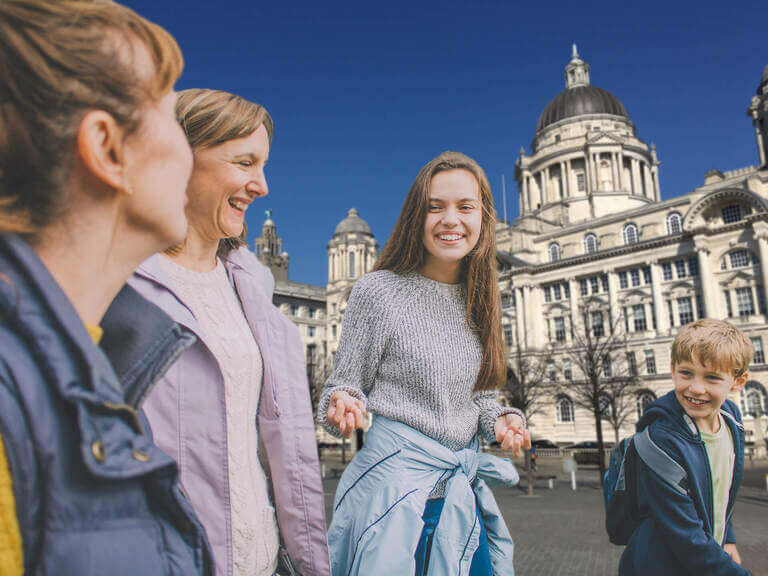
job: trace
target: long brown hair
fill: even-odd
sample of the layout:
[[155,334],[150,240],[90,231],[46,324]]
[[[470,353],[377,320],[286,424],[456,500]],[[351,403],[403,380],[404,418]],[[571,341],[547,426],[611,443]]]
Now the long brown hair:
[[[108,0],[1,0],[0,5],[0,231],[31,235],[41,230],[70,206],[66,183],[70,175],[78,128],[84,113],[93,109],[107,111],[129,134],[140,127],[142,106],[149,101],[156,101],[173,87],[183,68],[183,59],[177,43],[167,31],[141,17],[127,7]],[[137,45],[146,49],[155,67],[149,78],[135,65]]]
[[[274,130],[274,124],[270,115],[264,107],[234,94],[219,90],[203,89],[187,89],[179,93],[175,109],[177,118],[185,133],[193,152],[214,147],[228,141],[249,136],[264,124],[271,146]],[[247,227],[244,221],[242,234],[238,237],[224,238],[219,241],[217,256],[224,257],[232,250],[246,244]],[[183,248],[183,244],[171,248],[166,252],[177,253]]]
[[375,265],[374,270],[391,270],[399,275],[420,270],[426,259],[426,250],[423,244],[423,233],[428,207],[430,185],[434,176],[440,172],[452,170],[465,170],[474,176],[479,185],[482,208],[482,221],[480,234],[477,244],[462,261],[460,277],[466,288],[467,296],[466,322],[479,334],[483,349],[483,358],[474,391],[498,389],[503,385],[506,375],[505,351],[502,337],[500,296],[496,268],[496,252],[495,231],[496,215],[490,185],[482,168],[471,158],[459,152],[446,151],[425,165],[419,172],[405,199],[397,222]]

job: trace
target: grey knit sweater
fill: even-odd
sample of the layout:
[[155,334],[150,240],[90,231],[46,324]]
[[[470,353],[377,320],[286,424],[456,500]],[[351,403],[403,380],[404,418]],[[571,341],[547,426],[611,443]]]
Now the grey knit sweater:
[[440,283],[415,273],[400,276],[390,271],[376,271],[363,276],[354,286],[347,307],[333,373],[326,383],[318,408],[318,419],[332,433],[339,436],[338,429],[328,425],[325,419],[331,396],[340,389],[365,402],[368,411],[411,426],[453,450],[465,449],[479,430],[488,441],[496,440],[493,425],[498,416],[509,413],[521,414],[517,409],[502,407],[496,402],[496,391],[473,393],[483,353],[478,335],[469,328],[466,319],[466,295],[463,285]]

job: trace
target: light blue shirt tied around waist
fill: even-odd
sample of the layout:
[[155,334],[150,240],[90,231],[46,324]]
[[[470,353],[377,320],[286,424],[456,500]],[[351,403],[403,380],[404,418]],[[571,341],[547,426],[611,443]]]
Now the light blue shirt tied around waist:
[[423,527],[422,516],[426,502],[435,485],[447,478],[444,506],[432,545],[428,576],[467,576],[479,541],[480,527],[475,504],[476,500],[486,528],[494,576],[513,576],[513,542],[490,488],[496,485],[515,486],[520,478],[511,461],[480,452],[476,438],[467,449],[453,451],[409,426],[377,415],[367,435],[365,445],[345,470],[336,492],[333,518],[328,534],[333,576],[414,574],[414,555]]

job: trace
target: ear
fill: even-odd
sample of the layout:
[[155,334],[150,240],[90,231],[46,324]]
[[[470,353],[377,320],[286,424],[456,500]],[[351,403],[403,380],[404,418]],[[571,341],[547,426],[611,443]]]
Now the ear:
[[749,377],[749,372],[744,372],[743,374],[735,378],[733,383],[731,387],[731,391],[740,391],[745,385]]
[[93,177],[113,189],[119,190],[125,188],[124,151],[124,131],[111,114],[102,110],[94,110],[87,113],[80,122],[77,134],[77,151],[80,160]]

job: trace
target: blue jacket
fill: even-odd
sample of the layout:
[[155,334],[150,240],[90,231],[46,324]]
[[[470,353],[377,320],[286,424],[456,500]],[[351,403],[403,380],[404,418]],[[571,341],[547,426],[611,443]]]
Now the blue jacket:
[[[147,350],[147,355],[127,373],[122,386],[106,357],[93,343],[74,308],[41,261],[24,241],[13,235],[0,235],[0,431],[8,458],[23,549],[25,573],[32,575],[191,575],[212,573],[205,535],[179,485],[176,463],[154,445],[144,432],[147,423],[137,406],[154,380],[174,356],[191,343],[190,337],[179,338],[180,330],[155,307],[137,296],[131,304],[138,330],[150,330],[157,345]],[[178,342],[172,350],[161,345],[168,337]]]
[[[695,422],[688,416],[672,391],[655,401],[647,408],[637,426],[638,432],[648,427],[651,440],[665,452],[685,472],[687,479],[680,485],[671,485],[660,478],[638,458],[637,487],[641,517],[645,517],[630,539],[621,559],[619,571],[620,576],[650,575],[657,576],[673,575],[742,576],[750,573],[734,562],[713,537],[713,494],[710,467],[705,447]],[[733,507],[743,471],[744,432],[739,411],[734,402],[726,401],[721,408],[722,419],[729,427],[734,440],[735,462],[726,515],[727,522],[725,543],[735,542],[732,524]]]
[[333,519],[328,534],[333,576],[384,574],[413,574],[415,569],[414,555],[423,527],[422,517],[428,496],[440,481],[447,478],[445,502],[432,546],[428,574],[438,576],[468,575],[472,558],[478,545],[480,531],[475,504],[477,500],[486,528],[494,574],[498,576],[513,576],[513,543],[489,486],[500,484],[514,486],[519,479],[512,462],[478,452],[476,440],[470,448],[455,452],[405,424],[377,415],[367,435],[365,445],[345,470],[336,492]]

